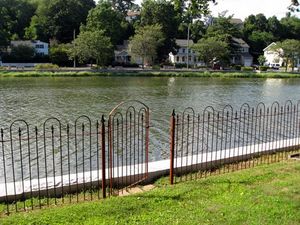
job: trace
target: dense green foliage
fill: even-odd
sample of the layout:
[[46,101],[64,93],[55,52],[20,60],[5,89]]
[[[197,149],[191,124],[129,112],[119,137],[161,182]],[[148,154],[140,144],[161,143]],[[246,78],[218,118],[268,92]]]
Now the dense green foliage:
[[56,70],[59,69],[59,66],[58,66],[54,64],[39,64],[35,66],[35,69],[38,70],[54,70],[52,69]]
[[170,1],[162,0],[154,1],[156,0],[144,0],[142,4],[141,19],[141,26],[154,25],[158,24],[162,27],[161,31],[163,32],[165,39],[158,53],[159,59],[161,61],[167,58],[169,53],[176,51],[176,47],[175,38],[177,37],[177,33],[179,22],[176,12],[173,5]]
[[90,10],[90,11],[87,17],[87,23],[85,27],[82,27],[82,31],[84,31],[89,30],[87,31],[103,30],[105,35],[111,38],[112,45],[121,44],[123,40],[127,37],[124,37],[125,30],[124,25],[125,27],[125,22],[124,15],[119,12],[120,11],[113,10],[112,5],[110,2],[106,1],[104,2],[100,1],[99,3],[94,9]]
[[34,14],[35,10],[35,6],[28,1],[22,0],[0,0],[0,48],[8,45],[10,40],[16,39],[20,39],[24,38],[25,28],[29,25],[30,21]]
[[94,62],[99,66],[103,66],[107,64],[111,59],[113,57],[112,46],[109,37],[105,36],[104,31],[98,30],[94,31],[89,31],[81,32],[77,38],[75,40],[73,44],[75,46],[69,50],[70,58],[75,59],[73,58],[78,58],[80,62]]
[[101,201],[82,203],[61,207],[55,207],[48,209],[38,210],[33,212],[17,214],[1,219],[0,224],[19,224],[17,225],[27,224],[146,224],[261,224],[279,225],[286,224],[299,224],[300,220],[299,208],[300,206],[300,194],[299,190],[300,186],[300,166],[298,162],[293,162],[282,162],[269,165],[264,165],[254,168],[222,175],[213,176],[208,178],[195,181],[185,182],[180,183],[173,186],[167,185],[168,179],[162,179],[156,183],[157,188],[149,192],[123,197],[114,197]]
[[[209,4],[216,2],[212,0],[174,0],[170,1],[164,0],[144,0],[139,7],[130,0],[99,0],[96,5],[94,0],[0,0],[0,54],[5,51],[11,40],[27,39],[40,40],[50,43],[51,51],[50,61],[62,65],[69,65],[70,61],[66,57],[66,47],[56,45],[70,43],[74,38],[74,31],[76,36],[82,32],[91,31],[103,31],[105,36],[109,37],[112,44],[112,51],[125,40],[129,40],[141,28],[148,25],[160,25],[165,39],[158,50],[155,63],[166,63],[170,52],[176,53],[178,46],[176,46],[175,39],[187,39],[189,29],[189,37],[196,43],[200,40],[211,38],[228,43],[230,54],[234,55],[236,50],[231,38],[243,38],[250,46],[250,52],[254,57],[254,63],[258,64],[258,58],[263,52],[264,48],[273,42],[281,42],[287,39],[300,40],[300,18],[293,16],[290,12],[283,18],[279,20],[275,16],[267,18],[262,14],[248,16],[242,24],[236,24],[232,22],[232,16],[227,17],[225,12],[217,17],[208,19],[200,20],[209,15]],[[299,6],[297,1],[292,1],[291,11],[296,12]],[[127,11],[134,11],[135,16],[128,19]]]
[[199,40],[199,42],[195,44],[192,48],[199,54],[199,58],[207,65],[209,65],[213,68],[214,63],[219,63],[226,60],[228,58],[229,54],[229,49],[228,51],[229,45],[224,41],[216,39],[218,38],[212,37],[208,37],[210,38],[204,38]]
[[32,18],[30,26],[26,29],[27,38],[31,39],[35,38],[47,42],[51,39],[55,39],[61,42],[66,43],[71,41],[73,38],[74,29],[78,34],[80,25],[85,23],[87,15],[90,9],[92,9],[95,5],[94,0],[37,0],[37,9],[34,17]]
[[288,13],[286,16],[279,21],[275,16],[267,18],[262,14],[257,14],[256,16],[252,15],[248,16],[245,20],[244,25],[242,32],[243,32],[243,37],[250,46],[250,51],[252,55],[256,58],[263,53],[263,49],[267,46],[273,42],[280,41],[287,39],[300,39],[300,18],[295,17]]
[[71,66],[73,65],[73,61],[69,59],[69,53],[72,47],[72,45],[70,44],[53,44],[50,50],[50,54],[49,56],[52,63],[62,67]]
[[132,53],[134,57],[141,58],[142,60],[142,65],[144,66],[146,62],[149,64],[153,63],[155,59],[157,56],[158,48],[162,45],[164,40],[164,36],[162,32],[162,27],[159,25],[147,25],[147,26],[140,28],[130,41],[130,45],[131,53]]

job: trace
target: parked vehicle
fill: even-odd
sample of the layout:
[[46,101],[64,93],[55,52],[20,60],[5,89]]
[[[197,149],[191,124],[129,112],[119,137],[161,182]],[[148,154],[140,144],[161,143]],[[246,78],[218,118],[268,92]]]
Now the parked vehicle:
[[269,67],[275,70],[279,70],[280,68],[280,64],[278,63],[272,63],[272,65],[271,63]]

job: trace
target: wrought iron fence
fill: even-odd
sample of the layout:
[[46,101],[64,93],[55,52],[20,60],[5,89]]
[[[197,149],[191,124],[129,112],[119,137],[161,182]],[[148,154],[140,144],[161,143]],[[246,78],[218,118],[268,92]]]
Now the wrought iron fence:
[[24,211],[45,206],[99,199],[106,197],[106,188],[110,195],[120,194],[114,190],[137,184],[147,178],[148,168],[149,117],[149,108],[140,102],[130,101],[118,105],[110,114],[107,122],[103,115],[101,120],[93,121],[86,115],[80,116],[72,123],[65,123],[57,118],[48,118],[41,127],[29,125],[25,120],[16,120],[9,127],[0,129],[0,212],[8,214],[13,211]]
[[[6,204],[6,212],[9,213],[13,207],[16,211],[32,209],[36,207],[40,208],[45,205],[64,203],[65,201],[72,202],[78,202],[80,198],[84,200],[97,198],[101,198],[101,176],[100,172],[102,168],[101,161],[101,143],[100,142],[102,135],[100,128],[105,126],[103,120],[92,122],[90,118],[86,116],[82,116],[77,118],[73,124],[65,123],[56,118],[49,118],[44,122],[42,127],[32,126],[23,120],[16,120],[6,129],[1,129],[1,142],[0,170],[2,173],[0,177],[0,200]],[[29,199],[29,202],[24,200]]]
[[[174,109],[171,117],[170,146],[170,153],[171,157],[170,168],[170,183],[190,179],[196,179],[204,176],[211,175],[215,170],[219,173],[250,167],[263,162],[269,162],[277,161],[285,156],[287,150],[295,150],[300,146],[299,132],[300,120],[299,116],[300,102],[294,105],[291,101],[287,101],[284,105],[274,102],[270,107],[266,107],[264,103],[259,103],[255,108],[251,107],[247,104],[243,104],[236,112],[231,105],[225,106],[223,110],[219,111],[210,106],[205,108],[203,112],[197,114],[193,108],[187,108],[180,114],[176,114]],[[189,176],[180,176],[185,174],[189,174]],[[266,157],[260,157],[259,156],[266,155]],[[254,159],[259,157],[259,160]]]
[[[243,104],[236,112],[230,104],[220,111],[210,107],[205,108],[202,113],[197,114],[193,108],[187,108],[180,114],[176,114],[174,109],[171,117],[170,148],[170,165],[161,165],[157,162],[149,164],[149,141],[150,113],[149,108],[140,101],[129,101],[120,104],[111,111],[106,120],[104,116],[99,120],[93,121],[86,115],[78,117],[73,123],[64,122],[57,118],[49,118],[40,126],[33,126],[22,120],[16,120],[8,127],[0,129],[0,212],[8,214],[13,211],[24,211],[45,206],[83,201],[90,201],[105,198],[107,190],[109,196],[121,194],[124,189],[145,181],[151,181],[149,174],[149,165],[154,165],[164,171],[169,167],[171,184],[179,181],[204,177],[216,173],[223,173],[250,167],[260,163],[278,161],[286,155],[286,150],[297,150],[300,144],[299,135],[300,120],[299,116],[300,102],[294,104],[289,100],[282,106],[275,101],[269,108],[260,102],[254,109],[247,104]],[[155,173],[157,168],[151,168],[151,176]]]

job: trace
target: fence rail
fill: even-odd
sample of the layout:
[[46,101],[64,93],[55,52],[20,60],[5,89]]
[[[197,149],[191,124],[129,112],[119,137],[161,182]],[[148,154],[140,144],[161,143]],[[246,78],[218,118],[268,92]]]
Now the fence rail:
[[170,159],[149,163],[149,142],[150,120],[150,109],[140,101],[128,101],[118,105],[108,114],[106,121],[104,116],[94,121],[85,115],[79,117],[72,123],[63,122],[57,118],[49,118],[39,127],[30,125],[25,120],[17,120],[12,122],[9,127],[0,129],[0,212],[8,214],[13,211],[22,211],[57,204],[97,200],[122,193],[124,189],[142,182],[151,182],[153,178],[170,172],[170,184],[185,180],[201,178],[210,175],[215,171],[222,173],[254,166],[263,162],[269,163],[277,161],[286,156],[286,150],[297,150],[300,145],[300,101],[295,104],[288,100],[283,106],[276,102],[269,107],[260,102],[255,108],[243,103],[239,110],[235,110],[229,104],[219,111],[210,106],[205,108],[202,113],[198,113],[192,108],[186,108],[182,113],[178,113],[174,110],[170,119]]
[[[299,135],[300,117],[299,119],[300,103],[294,104],[288,100],[284,105],[280,106],[279,102],[274,102],[270,107],[266,107],[264,103],[259,103],[255,108],[251,107],[247,104],[243,104],[236,112],[231,105],[225,106],[223,110],[219,111],[210,106],[205,108],[203,112],[196,114],[194,108],[186,108],[182,113],[178,114],[174,111],[171,117],[170,141],[171,145],[170,150],[171,159],[170,168],[170,183],[173,185],[175,176],[180,176],[179,182],[184,178],[179,175],[195,172],[194,178],[207,176],[207,172],[212,173],[212,171],[223,166],[223,170],[218,172],[229,172],[229,168],[225,169],[224,165],[230,163],[237,163],[243,160],[243,168],[253,166],[259,162],[252,159],[266,154],[273,155],[278,152],[288,149],[297,149],[300,143]],[[266,162],[271,162],[272,157],[265,157]],[[186,181],[190,177],[185,177]],[[283,153],[279,157],[283,157]]]

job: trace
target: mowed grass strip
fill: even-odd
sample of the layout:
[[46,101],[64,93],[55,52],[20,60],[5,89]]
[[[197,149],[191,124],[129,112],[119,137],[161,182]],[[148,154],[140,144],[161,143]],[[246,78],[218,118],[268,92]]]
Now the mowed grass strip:
[[282,224],[300,224],[300,161],[286,161],[268,165],[263,165],[253,168],[227,174],[214,176],[205,179],[180,183],[173,186],[167,184],[168,178],[160,179],[156,184],[157,188],[151,191],[139,194],[123,197],[115,197],[105,200],[56,207],[34,211],[26,213],[13,214],[0,220],[0,224]]
[[231,78],[300,78],[300,73],[282,72],[261,72],[263,73],[250,72],[244,71],[246,72],[221,71],[159,71],[116,71],[77,71],[70,72],[61,70],[45,71],[10,71],[0,70],[0,78],[13,77],[82,77],[105,76],[127,76],[158,77],[208,77]]

